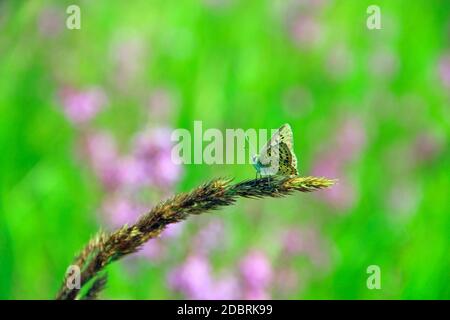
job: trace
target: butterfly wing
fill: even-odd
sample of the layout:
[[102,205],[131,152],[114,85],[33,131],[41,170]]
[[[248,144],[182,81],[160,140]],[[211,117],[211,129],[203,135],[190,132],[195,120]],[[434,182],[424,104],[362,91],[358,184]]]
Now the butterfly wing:
[[297,166],[297,160],[295,155],[293,151],[286,143],[282,142],[281,142],[278,147],[279,151],[279,164],[278,173],[276,174],[287,176],[298,175]]
[[266,144],[261,151],[259,158],[260,163],[264,166],[270,165],[271,159],[275,158],[279,159],[279,167],[278,174],[287,175],[298,175],[297,166],[297,160],[295,155],[293,151],[293,135],[292,130],[289,124],[285,124],[280,127]]
[[279,149],[280,159],[279,170],[278,174],[285,175],[298,175],[297,164],[297,159],[293,147],[293,135],[292,130],[289,124],[285,124],[279,129],[280,135],[280,143],[278,149]]
[[292,151],[293,147],[293,135],[292,130],[289,124],[285,124],[279,128],[278,133],[279,131],[280,142],[284,142]]
[[273,148],[277,146],[278,146],[281,140],[280,133],[283,126],[277,130],[272,136],[270,140],[268,141],[267,142],[261,150],[259,155],[259,159],[260,163],[264,166],[269,166],[271,161],[272,155],[277,158],[278,154],[278,148]]

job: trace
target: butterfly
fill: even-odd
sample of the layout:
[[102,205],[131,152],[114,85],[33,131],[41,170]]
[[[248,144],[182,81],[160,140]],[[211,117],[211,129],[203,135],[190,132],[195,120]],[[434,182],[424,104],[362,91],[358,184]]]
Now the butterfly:
[[252,163],[256,170],[256,177],[261,176],[269,176],[274,175],[291,176],[298,175],[297,164],[297,159],[293,150],[293,135],[292,130],[289,124],[284,124],[277,130],[263,148],[259,155],[254,155],[252,158]]

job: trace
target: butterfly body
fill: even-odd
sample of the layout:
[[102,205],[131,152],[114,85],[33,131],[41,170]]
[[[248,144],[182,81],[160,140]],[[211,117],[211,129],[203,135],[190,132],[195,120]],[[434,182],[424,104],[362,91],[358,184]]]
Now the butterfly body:
[[252,157],[252,163],[258,175],[265,176],[279,175],[288,176],[298,175],[297,166],[297,160],[293,148],[293,138],[292,131],[289,124],[285,124],[279,128],[261,151],[261,153]]
[[256,155],[252,157],[253,165],[258,174],[265,176],[270,175],[267,169],[269,167],[264,165],[260,162],[259,157],[260,156]]

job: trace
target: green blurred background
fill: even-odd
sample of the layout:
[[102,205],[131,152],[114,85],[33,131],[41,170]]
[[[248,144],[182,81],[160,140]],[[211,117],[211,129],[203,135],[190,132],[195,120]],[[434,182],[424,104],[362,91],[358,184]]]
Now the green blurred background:
[[[220,298],[357,299],[450,299],[449,135],[450,131],[450,1],[237,0],[119,1],[0,1],[0,299],[52,299],[73,256],[99,228],[111,230],[123,223],[130,222],[161,199],[215,177],[254,178],[252,165],[185,165],[176,168],[170,161],[170,131],[177,128],[193,129],[193,120],[203,120],[203,128],[275,129],[287,121],[293,127],[300,174],[339,178],[339,184],[328,190],[281,199],[239,201],[235,206],[188,220],[145,247],[141,253],[108,266],[109,283],[102,297],[112,299]],[[367,7],[373,3],[381,7],[381,31],[366,28]],[[75,3],[81,8],[81,30],[66,29],[67,7]],[[369,265],[379,265],[381,272],[381,290],[369,290],[366,285]]]

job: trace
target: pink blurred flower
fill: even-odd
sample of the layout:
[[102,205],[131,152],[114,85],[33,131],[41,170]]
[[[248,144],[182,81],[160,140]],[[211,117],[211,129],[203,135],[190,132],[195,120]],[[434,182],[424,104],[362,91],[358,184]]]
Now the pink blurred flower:
[[145,186],[149,186],[152,182],[151,174],[146,165],[141,159],[137,159],[133,156],[125,156],[118,161],[117,168],[120,184],[124,187],[132,189],[137,189]]
[[315,228],[309,227],[310,228],[294,229],[290,229],[285,232],[282,238],[282,242],[283,256],[287,257],[297,255],[303,254],[310,258],[311,262],[318,266],[324,266],[327,262],[325,248],[323,241],[319,233]]
[[[353,206],[355,199],[355,193],[354,189],[345,178],[342,173],[344,163],[341,158],[346,158],[350,155],[344,153],[346,151],[330,151],[319,157],[312,171],[315,176],[322,176],[339,179],[338,183],[331,188],[317,195],[336,208],[341,209],[348,209]],[[353,148],[350,146],[349,150]],[[342,156],[338,157],[340,153]]]
[[381,48],[374,51],[369,57],[369,72],[373,75],[380,78],[391,78],[395,73],[398,69],[399,65],[399,62],[395,52],[390,49],[385,48]]
[[116,161],[118,155],[117,150],[116,141],[110,133],[106,131],[99,131],[97,132],[93,132],[84,137],[85,147],[86,154],[90,162],[96,167],[101,167],[110,163]]
[[417,185],[413,182],[403,183],[397,183],[390,188],[389,193],[387,199],[387,203],[393,216],[397,218],[400,217],[408,217],[417,210],[418,204],[420,201],[422,195]]
[[414,145],[414,158],[417,159],[423,163],[429,162],[435,159],[437,155],[441,152],[442,148],[442,141],[435,136],[429,133],[422,133],[415,138]]
[[161,239],[170,239],[177,238],[181,235],[183,231],[185,226],[185,222],[180,222],[176,223],[173,223],[167,226],[166,228],[161,235]]
[[238,280],[233,276],[229,275],[227,276],[223,276],[216,280],[211,291],[210,299],[221,300],[232,300],[240,298],[240,290]]
[[155,159],[154,178],[156,183],[161,186],[168,186],[172,185],[179,180],[182,171],[181,169],[181,165],[173,163],[171,155],[169,152],[165,152]]
[[171,136],[171,130],[165,127],[156,128],[148,129],[138,133],[134,140],[134,146],[135,154],[139,157],[152,157],[166,151],[170,151],[172,147]]
[[320,156],[312,170],[314,175],[340,179],[338,183],[331,188],[322,193],[317,194],[335,207],[341,209],[348,209],[353,206],[357,195],[355,189],[344,175],[344,169],[347,163],[353,160],[359,156],[366,142],[366,132],[362,123],[357,117],[350,117],[345,120],[341,126],[337,129],[335,141],[335,145]]
[[120,179],[117,168],[117,164],[119,160],[119,156],[117,150],[116,142],[112,135],[108,132],[95,132],[93,133],[88,133],[83,139],[81,149],[82,147],[82,154],[87,157],[88,161],[96,175],[107,189],[114,189],[118,186]]
[[52,6],[48,6],[43,9],[39,14],[37,23],[39,32],[43,37],[50,38],[57,37],[55,36],[59,35],[65,26],[64,17],[63,13],[64,11],[60,8]]
[[298,271],[294,269],[287,267],[288,268],[285,267],[280,270],[277,270],[277,272],[275,278],[275,284],[277,288],[281,292],[285,294],[289,294],[293,292],[298,289],[299,283]]
[[169,115],[173,112],[177,105],[176,98],[171,90],[164,88],[156,88],[151,94],[149,100],[150,115],[152,118],[156,118],[160,120],[167,120]]
[[304,243],[302,241],[301,234],[300,230],[296,229],[290,229],[285,231],[283,236],[282,237],[283,252],[284,252],[288,255],[295,255],[299,253],[303,248]]
[[218,220],[214,220],[201,229],[194,239],[196,250],[200,251],[204,253],[207,253],[213,249],[220,247],[223,247],[224,243],[224,229],[223,222]]
[[161,187],[170,186],[178,180],[181,174],[181,165],[175,164],[172,160],[172,148],[171,133],[169,129],[165,128],[157,128],[159,129],[148,130],[141,133],[137,136],[135,140],[133,153],[136,160],[139,161],[143,171],[148,175],[152,182]]
[[322,34],[322,29],[320,25],[314,17],[306,15],[300,15],[295,18],[292,24],[291,29],[291,34],[293,39],[299,46],[304,47],[310,47],[315,45],[321,40]]
[[339,44],[331,50],[327,58],[326,65],[326,71],[330,74],[333,79],[339,80],[349,75],[353,71],[354,67],[353,57],[351,51],[347,47],[347,46],[343,44]]
[[241,275],[246,287],[250,290],[255,291],[260,291],[256,289],[266,289],[272,280],[273,272],[271,263],[267,256],[263,252],[254,250],[250,252],[245,256],[241,262],[240,267],[240,271]]
[[129,87],[128,85],[135,79],[140,71],[143,70],[143,66],[148,59],[148,51],[144,41],[140,36],[127,33],[120,36],[119,39],[114,42],[111,50],[112,62],[114,66],[114,74],[115,80],[120,89],[124,89]]
[[250,288],[247,290],[245,290],[243,298],[245,300],[268,300],[272,298],[265,288]]
[[120,195],[114,195],[116,196],[109,197],[105,199],[102,208],[103,213],[112,226],[118,227],[124,224],[128,224],[133,223],[142,212],[138,206],[134,204],[130,201],[124,196]]
[[167,241],[171,240],[180,236],[182,231],[184,227],[183,221],[178,223],[174,223],[169,225],[161,234],[158,238],[152,239],[144,245],[140,251],[138,251],[138,255],[155,260],[161,260],[167,256]]
[[136,253],[140,256],[143,257],[148,258],[155,261],[158,260],[162,259],[166,254],[165,246],[161,243],[160,239],[151,239],[151,240],[144,244],[142,248]]
[[333,178],[339,178],[341,175],[342,166],[342,162],[339,155],[340,152],[336,150],[329,150],[324,153],[319,155],[312,170],[313,174],[317,176],[323,176]]
[[337,184],[336,184],[329,190],[320,195],[321,198],[337,209],[340,209],[344,213],[345,210],[352,208],[356,200],[356,191],[347,181],[342,178],[340,178]]
[[450,88],[450,53],[446,55],[442,56],[438,64],[438,69],[439,75],[444,86],[448,88]]
[[338,130],[336,134],[337,145],[339,149],[339,153],[334,156],[340,156],[344,160],[349,160],[358,156],[360,152],[364,146],[366,141],[366,133],[363,122],[357,118],[347,118]]
[[187,258],[184,264],[174,269],[169,275],[168,282],[171,289],[181,292],[189,299],[209,299],[211,290],[213,284],[210,271],[210,265],[208,259],[202,255],[192,255]]
[[107,100],[104,92],[98,88],[90,88],[86,90],[77,90],[70,88],[65,88],[60,91],[60,96],[64,112],[67,118],[75,124],[82,124],[87,122],[93,118],[105,105]]

